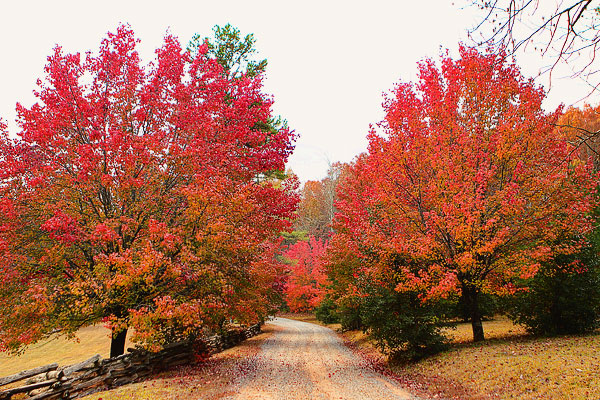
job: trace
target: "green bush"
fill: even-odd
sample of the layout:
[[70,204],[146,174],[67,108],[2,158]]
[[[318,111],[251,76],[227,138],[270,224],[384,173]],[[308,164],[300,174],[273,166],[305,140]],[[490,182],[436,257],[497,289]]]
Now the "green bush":
[[[598,225],[588,238],[588,245],[576,254],[568,255],[561,255],[542,265],[537,274],[525,283],[528,290],[510,299],[510,304],[509,316],[516,322],[523,325],[532,333],[543,335],[577,334],[592,331],[600,326],[600,228]],[[600,210],[596,210],[594,217],[599,221],[599,215]]]
[[509,315],[515,322],[525,326],[527,330],[535,334],[546,335],[577,334],[592,331],[600,326],[600,268],[593,266],[582,272],[569,271],[566,265],[570,257],[561,257],[556,263],[544,265],[534,278],[526,282],[529,290],[515,296],[510,301],[511,306]]
[[315,315],[318,320],[324,323],[328,324],[337,323],[339,322],[339,318],[336,312],[336,306],[333,300],[329,297],[325,297],[325,298],[319,305],[315,310]]
[[348,297],[342,299],[338,301],[337,308],[337,315],[343,331],[350,330],[357,330],[363,328],[363,323],[361,319],[360,304],[360,299],[356,297]]
[[447,346],[447,338],[442,334],[441,329],[448,324],[443,322],[443,311],[435,304],[427,303],[423,304],[415,293],[399,293],[391,289],[378,287],[372,289],[370,295],[363,298],[361,308],[361,318],[365,329],[381,351],[396,359],[417,360],[444,350]]

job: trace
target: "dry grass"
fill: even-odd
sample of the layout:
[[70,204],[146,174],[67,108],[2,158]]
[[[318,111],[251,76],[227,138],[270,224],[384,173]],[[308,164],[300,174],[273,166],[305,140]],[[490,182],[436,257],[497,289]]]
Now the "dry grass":
[[[268,324],[263,327],[263,333],[245,341],[236,347],[215,355],[201,365],[189,366],[164,373],[154,379],[141,382],[88,396],[87,400],[144,399],[217,399],[226,395],[226,388],[237,373],[247,368],[246,364],[252,362],[252,356],[258,352],[261,344],[276,328]],[[0,377],[8,375],[24,370],[56,362],[61,366],[76,363],[99,353],[104,358],[109,357],[110,343],[109,330],[100,326],[82,328],[77,335],[79,341],[68,340],[59,337],[32,345],[21,356],[11,356],[0,353]],[[126,347],[133,345],[128,341]]]
[[[450,350],[414,364],[389,366],[402,381],[421,397],[438,397],[450,399],[600,399],[600,334],[551,338],[534,338],[526,335],[523,329],[514,325],[507,318],[483,322],[488,341],[473,344],[470,324],[460,324],[457,329],[449,332],[454,344]],[[218,399],[228,395],[227,387],[235,375],[248,368],[264,339],[274,331],[274,326],[266,325],[263,334],[245,341],[239,346],[216,355],[202,365],[175,370],[153,379],[87,397],[88,400],[145,399]],[[110,340],[106,328],[90,327],[79,332],[80,343],[58,339],[32,346],[20,357],[0,356],[0,376],[54,362],[64,365],[83,360],[97,353],[107,357]],[[367,336],[358,330],[342,333],[345,340],[364,355],[376,359],[383,359]],[[281,316],[319,324],[340,330],[339,324],[321,324],[311,314],[289,315]]]
[[[102,326],[92,326],[81,329],[76,336],[80,341],[68,340],[63,337],[56,337],[30,346],[24,353],[19,356],[11,356],[4,353],[0,353],[0,377],[8,375],[24,370],[57,362],[60,366],[73,364],[84,360],[98,354],[105,358],[109,356],[110,348],[110,331]],[[128,341],[125,348],[132,347],[131,343]]]
[[463,398],[455,391],[456,385],[466,389],[471,398],[516,399],[528,400],[533,399],[600,399],[600,334],[581,336],[567,336],[551,338],[536,338],[524,335],[523,330],[513,325],[510,321],[506,319],[484,323],[489,339],[482,343],[466,343],[465,339],[470,328],[469,324],[460,324],[455,335],[457,344],[448,351],[431,358],[409,365],[392,367],[397,374],[409,374],[431,384],[430,392],[435,392],[451,398]]
[[[527,334],[526,330],[521,326],[513,324],[507,317],[500,316],[493,320],[483,322],[486,340],[501,339],[505,339],[509,337],[522,336]],[[472,328],[470,323],[461,323],[456,326],[456,329],[448,329],[446,333],[453,343],[471,343],[473,338]]]
[[258,352],[263,341],[272,334],[276,327],[266,324],[263,328],[263,333],[247,340],[235,347],[214,355],[205,362],[199,365],[180,368],[164,373],[153,379],[117,388],[109,391],[97,393],[81,399],[90,400],[157,399],[173,400],[178,399],[191,399],[216,400],[234,394],[227,391],[233,379],[240,374],[251,369],[253,358]]

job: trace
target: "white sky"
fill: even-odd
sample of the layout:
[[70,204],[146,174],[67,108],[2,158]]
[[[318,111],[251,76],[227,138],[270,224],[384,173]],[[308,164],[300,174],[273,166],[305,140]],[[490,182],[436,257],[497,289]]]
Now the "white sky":
[[[210,36],[214,25],[230,23],[240,29],[243,34],[254,33],[260,57],[269,59],[265,91],[275,96],[275,113],[283,116],[300,135],[295,152],[288,164],[302,181],[323,178],[329,162],[348,161],[366,148],[369,124],[382,120],[382,93],[389,90],[400,80],[415,79],[417,62],[425,57],[438,57],[441,48],[449,48],[455,55],[459,40],[468,43],[466,30],[479,21],[474,9],[461,9],[461,0],[412,1],[401,0],[379,1],[285,0],[213,1],[112,1],[11,1],[1,0],[0,5],[0,118],[7,122],[12,135],[17,131],[14,121],[16,101],[28,107],[35,101],[33,94],[36,80],[43,77],[43,67],[55,44],[60,44],[66,52],[96,51],[107,31],[114,31],[120,22],[129,23],[142,41],[139,49],[144,62],[150,61],[168,28],[185,46],[195,33]],[[555,79],[546,107],[556,107],[559,103],[572,104],[587,94],[586,85],[567,79]],[[537,57],[523,58],[522,69],[527,76],[535,75],[544,64]],[[546,84],[548,79],[540,79],[539,84]]]

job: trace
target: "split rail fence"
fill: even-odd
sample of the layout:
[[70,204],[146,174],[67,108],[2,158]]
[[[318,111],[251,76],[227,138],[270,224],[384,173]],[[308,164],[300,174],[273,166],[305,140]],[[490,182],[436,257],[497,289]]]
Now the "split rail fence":
[[[107,359],[102,359],[101,355],[96,355],[85,361],[68,366],[59,367],[56,363],[20,372],[10,376],[0,378],[0,389],[5,386],[10,386],[0,391],[0,400],[22,399],[35,400],[75,399],[94,393],[142,380],[162,371],[181,365],[194,363],[198,343],[183,341],[167,345],[162,351],[154,353],[139,349],[129,349],[129,353],[120,356]],[[261,330],[260,324],[255,324],[245,329],[228,332],[227,334],[212,336],[199,343],[210,353],[215,353],[234,346],[246,339],[259,334]]]

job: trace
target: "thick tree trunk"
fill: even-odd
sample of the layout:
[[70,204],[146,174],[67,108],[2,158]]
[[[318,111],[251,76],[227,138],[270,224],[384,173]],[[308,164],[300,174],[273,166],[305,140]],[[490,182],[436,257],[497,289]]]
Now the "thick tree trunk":
[[116,333],[113,329],[111,342],[110,357],[115,357],[124,354],[125,350],[125,344],[127,333],[127,329],[124,329]]
[[484,339],[484,333],[481,313],[479,309],[479,289],[470,283],[466,282],[462,284],[462,296],[470,315],[470,319],[472,326],[474,342],[483,341]]

